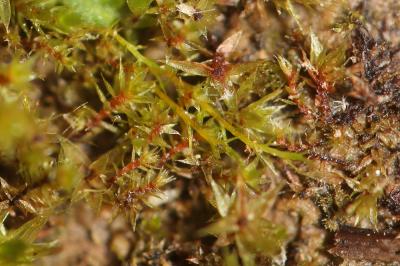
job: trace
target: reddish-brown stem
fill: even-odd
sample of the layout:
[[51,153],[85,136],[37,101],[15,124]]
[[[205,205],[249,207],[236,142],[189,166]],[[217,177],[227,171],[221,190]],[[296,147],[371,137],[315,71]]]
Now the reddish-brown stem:
[[[110,178],[108,182],[110,186],[115,183],[117,179],[125,174],[130,172],[136,169],[141,166],[141,158],[139,158],[132,161],[121,169],[117,171],[115,175],[114,176]],[[183,151],[184,149],[188,147],[188,142],[189,141],[185,140],[171,148],[168,152],[164,154],[159,163],[158,166],[161,167],[172,157],[177,153]]]
[[171,148],[168,152],[164,154],[160,161],[159,165],[160,167],[164,165],[168,160],[176,154],[182,151],[186,148],[187,148],[189,143],[188,142],[187,140],[183,140],[182,142]]
[[147,143],[151,143],[157,135],[159,135],[161,131],[161,125],[160,123],[156,123],[155,125],[149,134],[147,139]]
[[297,74],[296,70],[293,70],[291,74],[288,77],[287,75],[288,85],[288,92],[291,97],[291,99],[298,107],[301,113],[306,114],[304,115],[309,116],[312,114],[310,110],[302,103],[298,97],[298,93],[296,88],[297,84]]
[[137,159],[132,161],[125,166],[121,169],[117,171],[117,173],[108,181],[110,185],[114,184],[117,179],[123,175],[136,169],[141,165],[141,158],[139,158]]
[[120,92],[117,96],[113,97],[108,103],[100,111],[89,120],[84,128],[84,129],[74,133],[71,137],[74,138],[80,138],[84,136],[91,130],[96,127],[104,120],[109,117],[114,110],[125,102],[127,98],[124,92]]
[[322,73],[314,69],[309,69],[308,67],[307,71],[310,76],[314,82],[317,86],[317,91],[316,89],[317,94],[316,99],[316,106],[317,106],[321,107],[323,114],[326,116],[330,114],[330,110],[328,94],[329,92],[333,91],[332,85],[328,83]]
[[104,119],[108,118],[115,109],[125,103],[127,99],[127,96],[122,90],[119,94],[114,97],[106,104],[104,108],[103,108],[93,117],[89,121],[86,126],[84,130],[84,132],[88,132],[89,131],[100,124]]
[[138,187],[134,189],[130,190],[122,197],[124,199],[118,201],[126,207],[128,206],[134,202],[137,198],[143,195],[158,191],[157,185],[154,181],[154,180],[150,182],[143,187]]

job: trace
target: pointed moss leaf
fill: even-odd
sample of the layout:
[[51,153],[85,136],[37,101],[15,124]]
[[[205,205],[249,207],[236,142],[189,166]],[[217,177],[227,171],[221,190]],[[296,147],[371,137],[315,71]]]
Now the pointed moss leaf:
[[61,148],[58,160],[58,163],[56,173],[56,181],[60,188],[66,191],[71,191],[77,186],[84,175],[83,171],[81,166],[85,164],[87,158],[82,154],[84,154],[80,147],[74,144],[66,139],[60,139],[60,144]]
[[107,99],[97,84],[96,83],[95,88],[97,93],[100,100],[103,104],[107,102]]
[[190,5],[185,3],[180,3],[182,4],[177,5],[177,9],[178,11],[191,17],[192,16],[198,12],[194,7]]
[[279,14],[283,13],[282,12],[282,11],[286,11],[289,15],[293,17],[294,21],[295,20],[301,31],[303,31],[302,27],[299,20],[299,15],[297,14],[295,9],[291,0],[277,0],[273,1],[277,9]]
[[7,213],[10,207],[11,200],[1,200],[0,203],[0,224],[2,220],[1,217],[3,217],[4,214]]
[[163,125],[161,128],[161,133],[163,133],[173,135],[180,135],[180,133],[176,130],[174,129],[175,125],[175,124],[166,124],[168,125]]
[[185,164],[192,165],[199,165],[198,161],[192,158],[185,158],[187,159],[177,160],[178,161]]
[[147,10],[153,1],[154,0],[127,0],[127,3],[130,9],[135,16],[140,16],[144,14]]
[[316,64],[319,57],[323,51],[323,47],[315,33],[311,32],[310,37],[311,44],[310,53],[310,60],[312,64]]
[[14,231],[9,234],[8,237],[20,239],[30,243],[33,242],[36,237],[37,234],[45,224],[47,221],[48,217],[46,216],[38,216],[27,222]]
[[10,212],[9,209],[9,205],[8,201],[2,201],[4,202],[0,202],[0,239],[4,236],[6,235],[7,231],[5,227],[4,223],[8,216]]
[[219,46],[216,51],[216,52],[225,56],[227,56],[233,52],[237,46],[239,42],[242,35],[242,31],[240,31],[235,33],[223,41]]
[[347,207],[346,212],[349,215],[354,215],[356,218],[355,222],[355,226],[362,222],[368,222],[376,228],[378,221],[378,209],[377,202],[380,195],[374,194],[362,194],[349,206]]
[[211,185],[215,198],[217,206],[218,211],[222,217],[223,217],[227,216],[229,209],[232,204],[235,197],[234,195],[230,196],[224,192],[222,188],[212,179],[211,180]]
[[252,187],[257,187],[260,180],[261,174],[262,174],[257,168],[259,161],[259,160],[260,159],[256,158],[243,169],[243,175],[247,184],[248,184]]
[[27,201],[20,199],[16,202],[16,205],[22,210],[27,213],[31,213],[34,214],[36,213],[36,209]]
[[277,56],[277,60],[280,67],[284,74],[288,77],[290,77],[292,73],[293,69],[293,67],[291,63],[288,60],[281,56]]
[[122,63],[122,61],[120,58],[119,69],[118,77],[119,83],[119,87],[121,91],[126,85],[126,81],[125,83],[126,77],[124,67]]
[[12,195],[16,194],[17,191],[7,183],[7,181],[0,177],[0,186],[1,190],[8,199],[8,200],[12,200],[14,196]]
[[[8,202],[3,201],[1,202],[0,203],[0,224],[4,224],[5,221],[8,216],[9,212],[8,207]],[[7,204],[2,204],[5,203]]]
[[132,209],[126,214],[130,223],[132,231],[135,232],[137,223],[138,215],[136,210]]
[[236,218],[235,216],[227,216],[206,227],[198,231],[199,236],[214,235],[216,236],[228,233],[233,233],[238,231],[239,229]]
[[106,88],[108,92],[113,97],[115,97],[116,93],[111,84],[102,76],[103,81]]
[[11,11],[10,0],[0,0],[0,22],[6,27],[7,31],[10,23],[11,15]]
[[245,243],[242,243],[240,236],[236,236],[235,239],[236,245],[238,249],[239,254],[243,262],[243,265],[246,266],[256,266],[255,259],[256,254],[247,248]]
[[203,64],[195,62],[182,61],[172,60],[168,60],[166,63],[170,66],[174,68],[182,71],[190,75],[205,76],[209,75],[207,69]]
[[271,147],[267,145],[263,144],[264,145],[260,145],[261,150],[279,158],[284,159],[298,161],[305,161],[306,159],[302,153],[292,152],[288,151],[284,151],[274,148]]

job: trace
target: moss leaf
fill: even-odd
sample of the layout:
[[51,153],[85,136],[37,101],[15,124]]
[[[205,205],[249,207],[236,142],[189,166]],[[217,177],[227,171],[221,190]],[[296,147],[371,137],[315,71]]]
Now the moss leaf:
[[127,3],[130,9],[135,16],[140,16],[146,12],[153,0],[127,0]]
[[167,63],[170,66],[174,68],[182,71],[186,74],[200,76],[208,76],[208,72],[206,66],[200,63],[194,62],[181,61],[173,60],[168,60]]
[[3,23],[7,30],[8,32],[9,23],[10,25],[11,13],[11,9],[10,0],[0,0],[0,22]]
[[310,60],[312,64],[316,64],[319,57],[323,51],[324,48],[323,47],[315,33],[311,32],[310,37],[311,45],[310,56]]
[[218,211],[221,216],[224,217],[228,214],[229,209],[233,202],[235,198],[235,193],[233,193],[232,196],[227,195],[229,194],[224,193],[223,189],[212,179],[211,180],[211,185],[216,201]]

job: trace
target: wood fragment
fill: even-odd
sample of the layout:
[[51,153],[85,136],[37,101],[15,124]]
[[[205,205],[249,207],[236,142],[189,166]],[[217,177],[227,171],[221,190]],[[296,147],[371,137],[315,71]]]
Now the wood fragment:
[[396,261],[400,262],[400,240],[395,233],[389,232],[377,232],[370,229],[366,229],[350,227],[346,227],[341,229],[336,233],[334,238],[335,240],[334,247],[329,250],[330,253],[345,259],[356,260],[363,260],[377,262],[392,262]]

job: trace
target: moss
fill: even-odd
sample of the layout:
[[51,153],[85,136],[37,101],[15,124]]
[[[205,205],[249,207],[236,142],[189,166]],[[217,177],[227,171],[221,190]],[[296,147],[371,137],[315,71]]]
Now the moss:
[[[51,264],[52,259],[64,257],[66,265],[76,263],[76,250],[69,255],[68,247],[80,245],[84,248],[101,242],[105,263],[181,265],[189,262],[202,265],[324,265],[338,260],[396,261],[399,254],[394,249],[384,249],[387,241],[396,245],[395,239],[400,201],[398,196],[399,96],[398,91],[400,71],[396,47],[378,38],[393,36],[393,28],[378,29],[378,25],[397,25],[391,18],[381,23],[365,15],[366,9],[346,1],[210,1],[144,0],[124,1],[2,0],[0,4],[1,41],[0,62],[0,262],[6,265]],[[89,231],[85,244],[67,242],[70,219]],[[75,214],[77,209],[87,205],[91,206],[100,224],[83,222],[90,213]],[[388,240],[377,243],[377,248],[389,255],[372,258],[374,239],[371,235]],[[354,246],[364,242],[365,249],[358,251]],[[115,251],[119,244],[123,245],[124,252]],[[82,264],[91,264],[89,257]],[[373,34],[383,30],[381,37]]]

